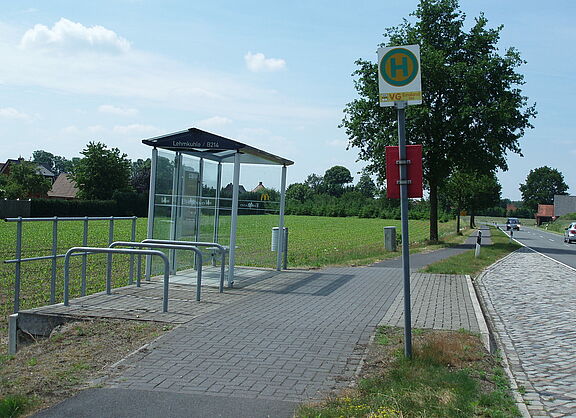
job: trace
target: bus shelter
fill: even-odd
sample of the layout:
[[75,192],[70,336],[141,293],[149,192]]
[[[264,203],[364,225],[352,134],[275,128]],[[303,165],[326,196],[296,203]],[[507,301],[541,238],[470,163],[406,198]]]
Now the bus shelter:
[[[216,242],[227,241],[229,248],[229,269],[227,278],[228,286],[233,286],[236,257],[236,247],[239,209],[240,179],[241,166],[262,165],[281,166],[280,193],[278,228],[280,232],[284,230],[284,216],[287,167],[294,162],[237,141],[195,128],[143,140],[144,144],[152,147],[147,234],[147,238],[193,241]],[[225,164],[232,165],[233,171],[231,186],[232,190],[229,197],[229,186],[223,189],[222,171]],[[277,234],[278,241],[276,247],[276,269],[281,270],[284,239],[281,234]],[[229,226],[225,232],[220,230],[220,218],[222,214],[230,216]],[[172,270],[175,272],[177,263],[175,250],[170,252]],[[220,240],[222,233],[229,233],[229,239]],[[147,273],[151,271],[151,263],[147,263]]]

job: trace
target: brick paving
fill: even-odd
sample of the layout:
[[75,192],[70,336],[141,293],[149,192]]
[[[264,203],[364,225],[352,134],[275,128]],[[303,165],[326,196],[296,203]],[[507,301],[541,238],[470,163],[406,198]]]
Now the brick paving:
[[576,416],[576,302],[574,298],[576,291],[576,271],[527,249],[521,249],[492,266],[479,279],[479,289],[486,309],[518,386],[525,389],[523,397],[532,416]]
[[[122,374],[108,383],[112,387],[222,396],[300,401],[324,396],[332,390],[342,388],[350,383],[363,357],[365,346],[390,307],[396,304],[401,291],[402,274],[399,269],[366,268],[337,268],[306,272],[285,272],[239,284],[243,291],[250,291],[250,297],[241,298],[195,318],[175,329],[164,338],[150,346],[146,352],[121,365],[126,368]],[[430,324],[454,329],[465,328],[475,331],[478,327],[474,320],[469,319],[473,312],[464,278],[414,274],[414,288],[417,301],[424,301],[424,294],[431,298],[425,309],[416,309],[418,321],[424,321],[429,314],[440,318]],[[456,321],[456,309],[461,311],[464,322]],[[448,311],[442,306],[453,306]]]

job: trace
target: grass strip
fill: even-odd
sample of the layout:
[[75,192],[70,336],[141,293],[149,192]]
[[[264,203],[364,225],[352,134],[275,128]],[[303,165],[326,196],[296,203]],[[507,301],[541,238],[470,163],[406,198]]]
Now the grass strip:
[[73,322],[56,329],[49,338],[40,340],[33,344],[24,347],[14,356],[0,355],[0,417],[17,417],[24,414],[30,414],[36,410],[47,407],[71,396],[88,385],[90,381],[107,375],[111,372],[109,367],[146,343],[152,341],[173,326],[151,322],[116,320],[107,319]]
[[362,378],[355,389],[350,389],[337,396],[315,405],[302,405],[297,412],[298,417],[421,417],[425,416],[442,417],[472,417],[476,416],[507,417],[521,416],[512,399],[504,372],[497,359],[486,352],[478,336],[465,331],[446,331],[424,330],[414,335],[413,360],[406,359],[403,354],[403,330],[399,328],[382,327],[378,331],[375,341],[370,347],[367,360],[361,372]]
[[503,232],[491,226],[491,233],[492,245],[482,246],[479,257],[475,257],[475,251],[471,250],[448,258],[432,264],[422,269],[421,272],[440,274],[454,274],[475,276],[487,267],[508,254],[520,248],[520,245],[515,242],[511,242],[508,236]]

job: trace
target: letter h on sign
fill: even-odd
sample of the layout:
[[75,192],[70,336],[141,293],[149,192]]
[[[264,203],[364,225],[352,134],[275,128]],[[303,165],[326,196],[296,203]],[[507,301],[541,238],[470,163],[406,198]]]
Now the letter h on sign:
[[[407,179],[409,180],[408,189],[408,198],[418,198],[423,196],[423,180],[422,157],[422,145],[406,145],[406,160],[411,162],[407,164]],[[386,146],[386,168],[387,190],[387,197],[392,199],[396,198],[400,198],[400,186],[399,182],[400,178],[399,173],[400,169],[399,164],[399,146]]]

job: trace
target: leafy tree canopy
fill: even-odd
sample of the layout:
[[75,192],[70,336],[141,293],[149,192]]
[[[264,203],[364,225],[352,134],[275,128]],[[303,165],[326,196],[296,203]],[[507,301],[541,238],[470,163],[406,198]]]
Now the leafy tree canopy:
[[122,154],[118,148],[108,149],[105,144],[98,142],[90,142],[87,146],[81,153],[84,157],[75,164],[72,177],[79,189],[79,197],[83,199],[91,199],[104,200],[111,199],[115,192],[130,191],[130,185],[131,163],[126,154]]
[[322,192],[335,196],[339,196],[343,194],[345,190],[344,185],[352,182],[353,178],[350,172],[346,167],[340,166],[333,166],[324,173],[323,180],[321,187]]
[[370,198],[374,198],[378,190],[376,185],[368,173],[364,172],[361,175],[359,180],[355,187],[355,189],[361,193],[365,196]]
[[287,188],[286,193],[286,198],[290,200],[298,201],[298,202],[302,203],[311,197],[312,191],[308,185],[301,183],[293,183]]
[[35,197],[44,197],[51,188],[51,182],[43,176],[39,174],[37,164],[29,161],[22,161],[18,164],[14,164],[10,166],[10,171],[3,184],[4,196],[9,199],[19,199]]
[[[458,0],[421,0],[413,14],[414,22],[406,20],[397,27],[388,28],[385,33],[387,40],[383,45],[389,46],[419,44],[421,49],[421,64],[423,105],[409,107],[406,112],[406,134],[409,142],[423,144],[425,177],[430,194],[430,240],[438,240],[437,212],[438,188],[454,169],[461,169],[489,173],[498,168],[507,170],[506,155],[508,151],[520,153],[519,140],[527,128],[531,128],[530,119],[536,115],[535,106],[529,106],[519,87],[524,84],[523,76],[515,70],[524,63],[517,49],[510,48],[500,55],[498,45],[502,27],[490,28],[483,14],[478,17],[468,32],[464,30],[465,15],[459,10]],[[379,183],[385,176],[385,146],[398,144],[396,112],[392,107],[381,108],[378,103],[377,64],[360,58],[356,63],[358,67],[353,74],[359,98],[346,105],[341,126],[345,128],[349,139],[349,146],[359,148],[359,159],[370,162],[368,169],[379,176]]]
[[150,177],[151,169],[151,159],[142,160],[144,159],[139,159],[132,162],[130,182],[132,187],[139,193],[143,193],[149,190]]
[[63,172],[66,173],[71,173],[72,171],[74,162],[65,158],[66,157],[56,156],[49,152],[42,150],[37,150],[33,152],[32,159],[35,162],[43,164],[48,168],[55,174],[57,175]]
[[554,195],[566,195],[569,188],[565,182],[562,173],[557,170],[546,166],[544,166],[530,171],[526,179],[525,183],[519,186],[525,206],[533,211],[537,210],[538,204],[554,204]]

